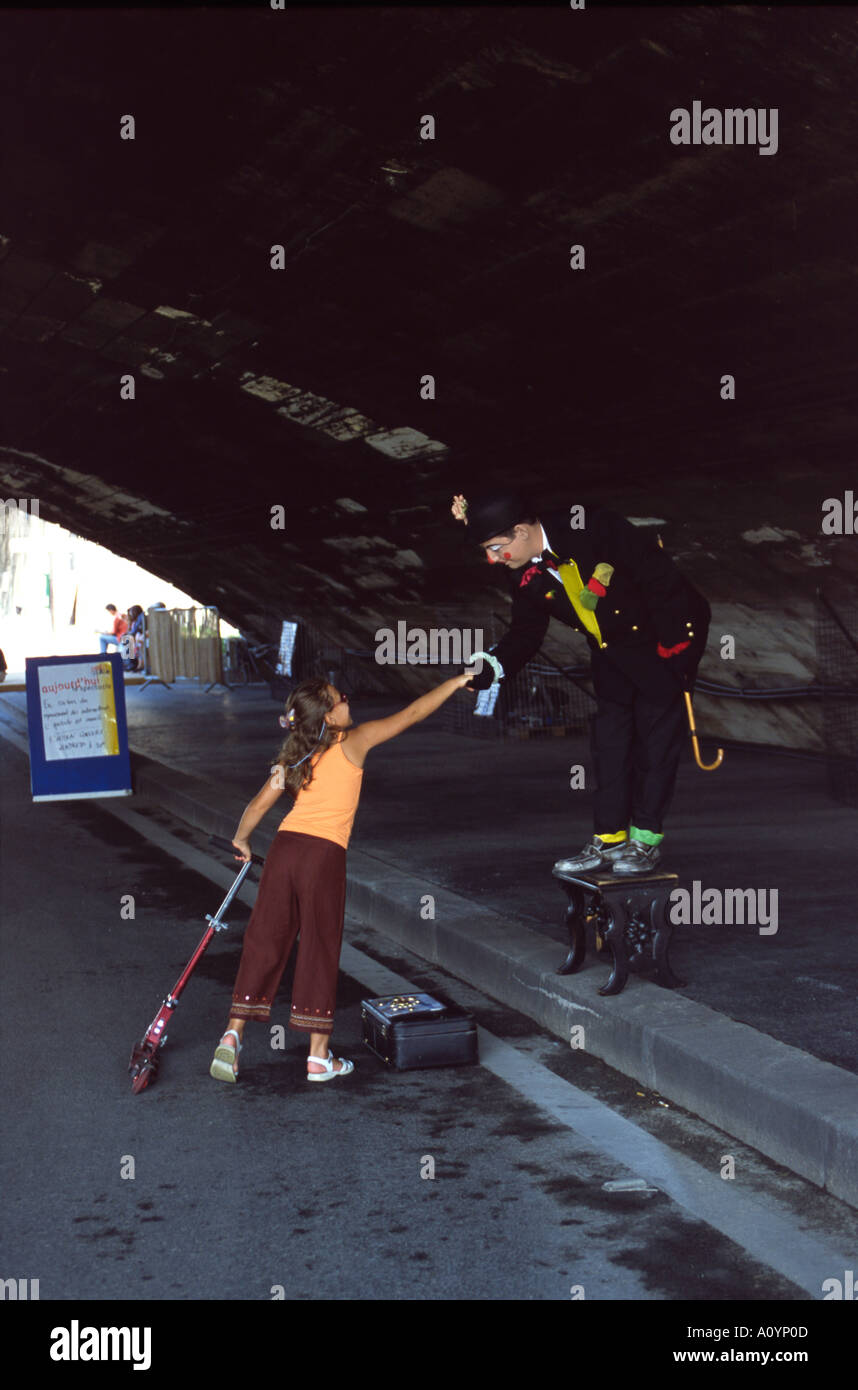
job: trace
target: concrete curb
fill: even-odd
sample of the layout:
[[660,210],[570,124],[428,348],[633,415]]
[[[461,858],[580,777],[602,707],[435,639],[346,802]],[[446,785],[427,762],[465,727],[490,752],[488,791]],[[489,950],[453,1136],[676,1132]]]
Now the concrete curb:
[[[531,1019],[546,1031],[568,1041],[572,1025],[584,1025],[585,1051],[858,1208],[858,1080],[856,1076],[635,975],[621,995],[603,999],[597,992],[609,974],[607,966],[593,961],[574,977],[556,974],[563,948],[520,924],[361,851],[349,849],[347,913]],[[138,754],[131,755],[135,791],[201,831],[231,838],[236,822],[235,799],[215,783],[187,775]],[[421,918],[421,901],[431,893],[435,918]],[[259,829],[256,839],[268,842],[274,833]],[[15,710],[15,723],[25,728],[24,712]]]
[[[521,1013],[566,1041],[574,1024],[584,1026],[586,1051],[853,1205],[858,1207],[858,1077],[644,979],[632,977],[622,995],[603,999],[596,990],[607,981],[608,967],[594,962],[572,977],[555,973],[563,949],[527,928],[350,849],[348,909],[352,915]],[[420,919],[420,899],[426,892],[434,894],[435,921]]]

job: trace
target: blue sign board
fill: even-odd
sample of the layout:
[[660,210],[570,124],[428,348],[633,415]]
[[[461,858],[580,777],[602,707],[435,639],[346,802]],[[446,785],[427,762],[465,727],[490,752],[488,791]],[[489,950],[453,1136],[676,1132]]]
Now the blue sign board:
[[26,683],[30,760],[31,790],[34,801],[110,796],[131,795],[131,782],[122,658],[118,653],[26,658]]

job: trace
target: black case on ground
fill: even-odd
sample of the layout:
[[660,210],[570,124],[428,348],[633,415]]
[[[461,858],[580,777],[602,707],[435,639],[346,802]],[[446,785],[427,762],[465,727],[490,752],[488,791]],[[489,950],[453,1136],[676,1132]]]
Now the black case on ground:
[[390,996],[362,1001],[361,1010],[364,1043],[393,1069],[404,1070],[436,1066],[472,1064],[478,1061],[476,1023],[465,1010],[446,1005],[426,994]]

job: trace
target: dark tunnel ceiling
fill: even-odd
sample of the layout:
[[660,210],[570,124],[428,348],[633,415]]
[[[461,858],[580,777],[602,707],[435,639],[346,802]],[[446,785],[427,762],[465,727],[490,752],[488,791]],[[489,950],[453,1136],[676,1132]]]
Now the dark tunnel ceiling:
[[[749,587],[763,603],[806,581],[801,554],[819,555],[820,502],[854,482],[858,223],[858,16],[839,9],[291,8],[284,10],[3,11],[0,80],[5,96],[0,263],[1,482],[7,495],[39,495],[42,515],[152,567],[260,636],[272,636],[283,613],[302,613],[356,633],[408,605],[455,604],[466,571],[448,503],[453,490],[521,474],[551,502],[594,501],[665,520],[664,532],[712,599]],[[779,148],[675,146],[668,140],[670,109],[694,102],[779,109]],[[794,529],[801,545],[751,554],[740,533],[767,525]],[[736,402],[718,398],[722,373],[737,376]],[[135,374],[137,400],[120,401],[119,376]],[[586,272],[569,270],[569,247],[586,246]],[[437,122],[436,139],[420,140],[417,123],[428,112]],[[285,245],[287,269],[270,270],[269,247]],[[286,531],[270,530],[272,505],[286,506]],[[436,376],[437,400],[419,398],[423,374]],[[136,140],[118,138],[122,115],[134,114]]]

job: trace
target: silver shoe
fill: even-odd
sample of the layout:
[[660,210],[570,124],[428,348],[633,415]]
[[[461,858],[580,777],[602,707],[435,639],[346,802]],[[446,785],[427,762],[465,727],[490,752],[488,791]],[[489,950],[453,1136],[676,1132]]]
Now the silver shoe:
[[635,839],[631,839],[624,844],[625,853],[617,858],[612,865],[612,870],[615,875],[620,876],[649,872],[653,870],[661,857],[660,847],[656,845],[650,845]]
[[559,873],[576,873],[602,868],[609,868],[613,871],[614,864],[618,857],[628,850],[628,842],[624,841],[616,844],[608,844],[595,834],[579,855],[557,861],[554,866],[554,870]]

